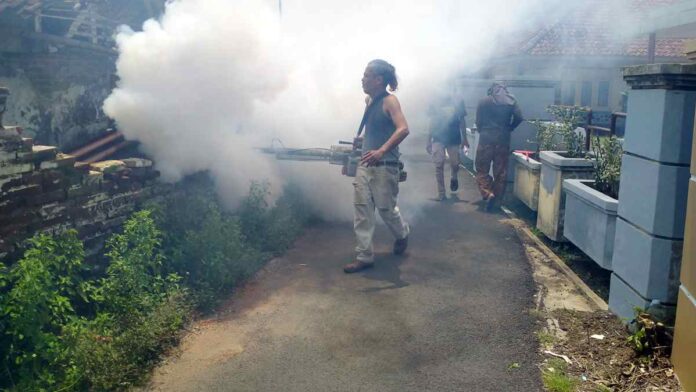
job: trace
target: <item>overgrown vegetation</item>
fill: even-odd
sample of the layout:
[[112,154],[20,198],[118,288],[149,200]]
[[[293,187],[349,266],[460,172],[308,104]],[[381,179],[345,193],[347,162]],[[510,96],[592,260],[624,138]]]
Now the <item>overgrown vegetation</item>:
[[541,151],[557,151],[561,150],[566,151],[566,156],[570,158],[584,157],[584,143],[585,139],[583,134],[576,132],[576,129],[586,123],[589,109],[584,107],[552,105],[546,109],[553,117],[554,121],[547,121],[535,120],[530,122],[537,128],[537,154]]
[[651,314],[643,310],[637,309],[635,318],[631,323],[630,328],[632,332],[627,339],[630,346],[635,350],[638,355],[642,355],[647,357],[660,356],[664,356],[668,357],[671,353],[673,338],[673,327],[668,326]]
[[615,199],[618,199],[620,180],[621,162],[623,151],[622,146],[619,139],[614,136],[601,138],[597,136],[591,146],[593,154],[588,157],[593,163],[595,169],[594,174],[595,180],[594,187],[601,192]]
[[547,362],[542,370],[542,378],[545,388],[550,392],[570,392],[575,391],[578,381],[567,374],[566,375],[567,365],[563,360],[554,357]]
[[22,259],[10,268],[0,265],[0,390],[17,391],[70,390],[123,390],[140,382],[166,349],[177,343],[183,328],[195,307],[208,309],[225,293],[261,267],[271,256],[287,249],[309,218],[296,190],[290,188],[273,208],[266,203],[267,187],[255,183],[239,210],[234,213],[224,212],[211,194],[208,180],[197,179],[197,192],[174,195],[157,209],[137,212],[126,222],[122,233],[114,235],[108,240],[106,256],[108,267],[99,277],[85,264],[83,247],[74,230],[56,237],[41,234],[34,237]]

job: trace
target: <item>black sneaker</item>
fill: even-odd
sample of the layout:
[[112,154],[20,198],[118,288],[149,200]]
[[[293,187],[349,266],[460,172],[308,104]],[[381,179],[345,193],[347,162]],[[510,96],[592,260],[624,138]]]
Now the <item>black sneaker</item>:
[[458,179],[456,178],[452,178],[450,182],[450,189],[452,192],[456,192],[458,189]]
[[397,239],[394,243],[393,250],[393,254],[398,255],[402,255],[405,251],[407,249],[408,243],[408,236],[404,237],[406,238],[401,239]]

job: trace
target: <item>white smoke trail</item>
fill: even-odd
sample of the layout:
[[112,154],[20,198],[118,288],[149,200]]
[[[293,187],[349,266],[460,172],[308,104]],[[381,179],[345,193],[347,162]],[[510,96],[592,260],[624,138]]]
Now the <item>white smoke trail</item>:
[[270,157],[255,152],[254,146],[267,146],[276,137],[289,146],[325,146],[353,137],[364,106],[360,80],[365,65],[370,59],[383,58],[395,64],[401,83],[399,96],[413,132],[423,131],[428,98],[456,73],[473,69],[497,49],[497,37],[513,34],[545,14],[556,1],[467,0],[403,1],[398,0],[329,2],[317,0],[283,0],[283,16],[278,15],[278,2],[270,0],[178,0],[168,3],[162,19],[146,21],[141,32],[125,29],[116,37],[120,53],[117,65],[120,83],[103,107],[129,138],[139,140],[168,180],[177,180],[183,175],[206,169],[214,174],[221,195],[232,207],[245,195],[251,180],[268,179],[276,193],[288,176],[300,183],[311,200],[329,217],[349,217],[351,213],[351,188],[349,179],[340,176],[338,167],[319,164],[295,164],[282,167]]

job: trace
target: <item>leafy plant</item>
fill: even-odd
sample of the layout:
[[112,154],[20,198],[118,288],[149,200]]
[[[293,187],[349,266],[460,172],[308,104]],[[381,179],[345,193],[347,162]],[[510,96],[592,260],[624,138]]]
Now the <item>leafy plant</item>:
[[0,337],[0,343],[3,349],[2,358],[10,384],[21,390],[30,390],[54,387],[60,385],[62,380],[70,383],[77,372],[71,360],[72,352],[71,347],[65,346],[61,335],[63,327],[77,318],[75,308],[78,303],[90,301],[88,283],[83,281],[80,275],[84,253],[82,244],[77,238],[76,231],[72,230],[57,238],[42,234],[36,236],[29,241],[29,247],[24,256],[11,270],[8,276],[3,279],[11,286],[0,305],[4,336]]
[[672,344],[672,334],[664,323],[656,320],[654,316],[640,310],[636,310],[636,318],[631,322],[631,326],[633,333],[626,339],[630,346],[640,355],[651,354],[657,352],[663,352],[669,354]]
[[170,198],[164,207],[137,212],[125,222],[122,233],[113,235],[107,242],[108,267],[103,275],[89,278],[83,263],[84,255],[83,247],[74,230],[60,236],[37,235],[32,239],[24,257],[9,270],[0,263],[0,390],[62,390],[122,390],[138,384],[159,359],[163,352],[178,341],[183,327],[190,317],[194,306],[205,307],[212,305],[221,295],[257,270],[273,255],[287,249],[307,221],[308,215],[299,194],[290,188],[272,207],[267,202],[267,187],[252,185],[249,197],[238,212],[224,212],[212,195],[210,184],[201,180],[187,196]]
[[166,297],[169,291],[177,288],[176,282],[180,279],[176,273],[172,273],[165,277],[162,274],[163,270],[162,266],[164,258],[160,252],[161,234],[150,215],[150,211],[144,210],[134,214],[124,225],[124,230],[122,234],[113,235],[107,243],[108,252],[106,254],[110,261],[109,266],[106,272],[107,276],[100,281],[99,302],[103,309],[116,316],[126,319],[140,312],[151,311],[155,305]]
[[[163,244],[169,268],[183,276],[182,284],[190,288],[199,308],[206,310],[215,305],[221,293],[227,292],[241,281],[257,271],[269,258],[286,250],[300,233],[309,218],[306,207],[302,203],[302,197],[296,188],[288,187],[274,207],[268,204],[268,185],[261,183],[252,183],[248,197],[243,200],[238,210],[234,212],[223,211],[215,198],[213,184],[204,178],[193,178],[190,185],[196,190],[171,197],[155,214],[160,225],[164,229]],[[185,210],[179,207],[186,204]]]
[[621,162],[623,151],[622,146],[619,139],[614,136],[606,138],[595,137],[595,141],[591,145],[593,154],[587,157],[593,161],[595,181],[594,187],[598,190],[617,200],[619,191],[620,179]]
[[530,122],[537,127],[537,152],[544,151],[565,150],[568,157],[582,157],[584,154],[584,134],[576,132],[576,129],[585,123],[588,115],[589,109],[584,107],[552,105],[545,109],[554,117],[554,121],[547,121],[535,120]]

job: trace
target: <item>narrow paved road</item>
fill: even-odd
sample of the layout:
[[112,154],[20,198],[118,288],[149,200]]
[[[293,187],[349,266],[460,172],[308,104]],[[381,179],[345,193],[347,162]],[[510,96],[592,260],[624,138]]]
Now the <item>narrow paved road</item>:
[[[474,181],[464,171],[459,199],[442,203],[430,202],[414,223],[408,253],[402,257],[391,256],[391,240],[384,227],[378,227],[376,238],[378,266],[364,273],[345,275],[341,268],[352,256],[353,236],[350,224],[326,224],[311,228],[285,256],[272,262],[266,270],[232,298],[219,318],[201,322],[194,333],[185,340],[180,356],[175,356],[156,371],[149,389],[159,391],[376,391],[541,391],[534,320],[528,311],[533,305],[534,283],[523,249],[512,228],[501,222],[505,217],[480,212]],[[421,181],[431,188],[430,165],[422,162],[410,166],[411,181]]]

